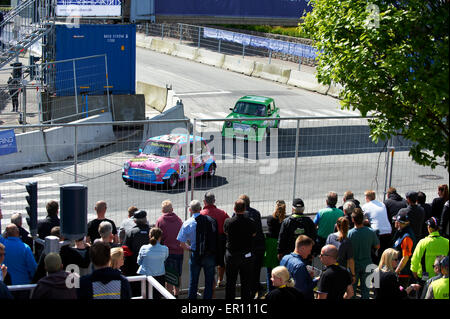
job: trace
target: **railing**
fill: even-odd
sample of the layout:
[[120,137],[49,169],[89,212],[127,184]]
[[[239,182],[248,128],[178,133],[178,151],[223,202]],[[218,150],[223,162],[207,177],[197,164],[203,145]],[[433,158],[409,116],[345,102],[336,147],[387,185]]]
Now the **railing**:
[[[166,299],[175,299],[175,297],[168,292],[158,281],[151,276],[139,275],[141,276],[132,276],[126,277],[129,282],[141,282],[141,296],[134,297],[131,299],[153,299],[153,287]],[[32,291],[38,284],[29,284],[27,285],[14,285],[8,286],[9,292],[25,291],[29,291],[30,295],[28,296],[31,297]],[[146,283],[148,283],[148,292],[146,287]]]
[[[28,116],[37,113],[40,123],[50,123],[74,121],[82,117],[87,117],[105,111],[110,111],[111,102],[109,84],[107,75],[108,71],[107,56],[103,54],[53,62],[42,62],[29,65],[22,65],[15,67],[8,67],[0,70],[0,76],[7,78],[15,73],[21,75],[15,79],[17,83],[14,87],[8,84],[0,85],[0,95],[2,99],[0,109],[11,103],[10,89],[14,94],[18,100],[19,106],[17,116],[21,116],[19,121],[26,125]],[[88,102],[88,96],[103,96],[105,101],[105,107],[99,108],[90,106]],[[30,112],[25,106],[37,105],[35,112]]]
[[144,23],[137,25],[137,30],[148,36],[176,39],[179,43],[199,48],[204,48],[226,54],[230,55],[251,56],[255,56],[267,58],[270,65],[272,58],[285,60],[298,63],[300,70],[301,64],[315,66],[316,49],[312,47],[312,40],[269,34],[264,34],[264,36],[258,36],[246,33],[237,32],[200,26],[184,24],[154,24]]
[[0,41],[0,69],[21,54],[25,53],[25,50],[29,48],[37,41],[41,39],[51,31],[55,21],[54,16],[53,0],[30,0],[22,2],[18,7],[11,10],[0,25],[1,34]]
[[[313,214],[323,207],[327,191],[334,190],[341,196],[348,190],[352,190],[356,198],[362,200],[366,189],[374,189],[378,200],[382,201],[388,186],[395,186],[401,195],[410,190],[420,190],[425,192],[429,202],[434,198],[437,185],[448,183],[448,174],[444,167],[433,169],[415,164],[408,155],[411,143],[401,138],[375,143],[371,140],[368,119],[355,116],[343,117],[281,117],[279,129],[270,129],[270,135],[259,142],[222,137],[222,127],[225,121],[241,123],[244,119],[227,119],[159,120],[31,125],[24,126],[28,130],[33,128],[37,130],[15,136],[16,149],[10,154],[1,156],[0,172],[12,172],[0,176],[0,191],[2,195],[1,208],[5,219],[25,207],[25,184],[30,181],[38,181],[39,197],[38,210],[40,218],[46,216],[45,207],[46,202],[59,198],[59,186],[69,183],[82,183],[89,188],[88,207],[93,207],[96,201],[103,199],[108,202],[108,216],[118,224],[125,218],[127,209],[132,204],[147,211],[149,223],[155,223],[160,214],[160,201],[171,199],[175,211],[186,219],[189,202],[202,196],[206,190],[214,191],[219,207],[232,214],[234,200],[241,194],[245,193],[249,195],[254,206],[266,217],[272,213],[276,200],[283,199],[288,201],[300,196],[306,204],[306,213]],[[202,177],[191,179],[189,183],[181,182],[172,189],[162,186],[151,186],[134,183],[126,184],[122,179],[122,169],[127,161],[134,158],[147,139],[155,135],[185,132],[181,128],[191,127],[189,133],[204,138],[217,164],[216,175],[211,178]],[[197,143],[186,155],[195,158],[202,155]],[[7,130],[23,127],[19,126],[3,126]],[[25,166],[32,169],[21,171]]]

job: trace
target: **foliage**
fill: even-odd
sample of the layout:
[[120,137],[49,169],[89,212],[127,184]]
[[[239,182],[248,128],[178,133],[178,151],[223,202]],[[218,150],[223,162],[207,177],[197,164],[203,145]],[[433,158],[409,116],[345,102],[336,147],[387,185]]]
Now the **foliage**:
[[[414,143],[409,155],[419,164],[434,167],[442,164],[449,170],[449,2],[445,0],[374,1],[360,0],[310,0],[314,9],[304,17],[302,28],[314,42],[319,52],[317,71],[318,80],[323,84],[337,83],[343,86],[340,97],[342,108],[359,110],[363,116],[369,114],[377,117],[370,122],[372,140],[385,140],[392,136],[400,135]],[[369,10],[371,8],[378,9],[378,12]]]

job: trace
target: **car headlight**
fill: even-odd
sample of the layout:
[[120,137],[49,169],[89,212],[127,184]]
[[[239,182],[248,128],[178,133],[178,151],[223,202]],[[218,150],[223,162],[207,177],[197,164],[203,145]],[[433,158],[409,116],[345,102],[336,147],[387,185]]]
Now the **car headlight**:
[[131,167],[130,166],[129,162],[125,162],[123,167],[126,171],[127,170]]
[[158,167],[154,169],[154,173],[157,175],[161,174],[159,173],[161,172],[159,167]]

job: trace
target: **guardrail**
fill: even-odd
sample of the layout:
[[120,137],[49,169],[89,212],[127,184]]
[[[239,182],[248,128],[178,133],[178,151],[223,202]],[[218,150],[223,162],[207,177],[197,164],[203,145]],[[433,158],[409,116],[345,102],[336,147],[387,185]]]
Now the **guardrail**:
[[[175,299],[175,297],[169,292],[155,279],[151,276],[140,275],[138,276],[132,276],[126,277],[129,282],[141,282],[141,296],[136,296],[131,299],[153,299],[153,287],[166,299]],[[30,295],[28,296],[31,297],[32,291],[38,284],[29,284],[27,285],[12,285],[8,286],[9,292],[22,291],[29,291]],[[146,283],[148,283],[148,291],[146,288]]]

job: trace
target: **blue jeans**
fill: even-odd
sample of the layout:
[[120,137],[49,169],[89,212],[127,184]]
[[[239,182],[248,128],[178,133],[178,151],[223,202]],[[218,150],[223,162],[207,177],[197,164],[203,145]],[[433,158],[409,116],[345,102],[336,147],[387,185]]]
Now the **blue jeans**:
[[189,260],[190,276],[188,295],[188,299],[197,299],[198,283],[201,269],[203,268],[204,271],[205,281],[204,299],[212,299],[213,290],[213,286],[215,282],[215,268],[216,264],[214,255],[209,256],[205,256],[198,260],[197,261],[193,254],[192,252]]

